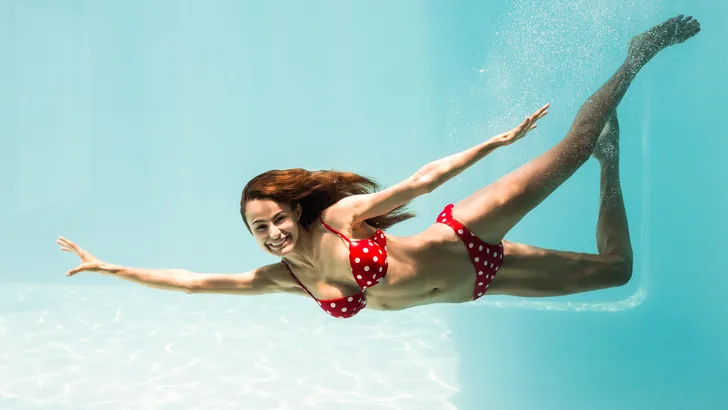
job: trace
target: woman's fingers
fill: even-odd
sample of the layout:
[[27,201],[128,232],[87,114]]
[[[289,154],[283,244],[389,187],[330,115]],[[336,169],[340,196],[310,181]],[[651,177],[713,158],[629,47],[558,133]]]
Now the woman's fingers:
[[73,249],[73,247],[71,245],[70,241],[66,240],[66,239],[59,236],[57,240],[56,241],[57,244],[60,245],[62,250],[67,249]]
[[81,258],[82,263],[78,266],[66,272],[66,276],[72,276],[84,271],[97,269],[98,265],[98,261],[94,257],[71,241],[60,236],[56,239],[56,242],[64,252],[70,252],[74,253]]
[[66,245],[62,244],[60,244],[60,247],[61,251],[77,254],[76,255],[80,254],[78,252],[78,251]]
[[70,270],[66,273],[66,276],[72,276],[76,274],[84,271],[91,270],[95,267],[92,263],[83,263],[78,266],[77,267]]
[[79,256],[81,256],[81,252],[82,252],[81,248],[71,241],[65,238],[59,236],[56,242],[60,246],[62,251],[75,253]]
[[551,104],[546,104],[538,110],[531,116],[527,118],[529,126],[525,128],[528,132],[533,130],[537,127],[536,122],[548,114],[548,109]]
[[536,113],[542,116],[541,114],[546,115],[542,113],[548,112],[547,111],[550,106],[550,103],[547,103],[539,109],[538,109]]
[[530,118],[535,122],[542,118],[546,115],[548,114],[548,109],[550,106],[550,104],[546,104],[535,112],[534,113]]
[[550,106],[550,102],[535,111],[531,116],[526,117],[523,122],[504,135],[508,144],[512,143],[524,137],[529,132],[537,128],[536,122],[548,114],[548,109]]
[[549,104],[546,105],[535,112],[532,117],[536,119],[537,120],[542,118],[546,115],[548,114],[548,110]]
[[59,236],[56,242],[60,245],[64,245],[71,248],[77,248],[77,245],[71,241],[63,237]]
[[66,276],[72,276],[85,270],[86,270],[86,266],[82,265],[68,271],[66,274]]

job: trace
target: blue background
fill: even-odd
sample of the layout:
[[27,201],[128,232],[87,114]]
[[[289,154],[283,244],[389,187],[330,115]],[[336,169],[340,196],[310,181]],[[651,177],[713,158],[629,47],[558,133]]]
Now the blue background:
[[[622,181],[635,253],[635,279],[625,287],[563,298],[553,302],[590,305],[631,300],[635,306],[614,311],[447,306],[448,319],[461,361],[458,371],[463,390],[452,399],[459,408],[546,409],[675,409],[720,408],[728,375],[726,280],[726,188],[725,78],[728,6],[720,1],[596,0],[539,2],[512,1],[233,2],[155,1],[101,2],[3,1],[0,11],[0,283],[25,283],[134,286],[91,274],[68,279],[62,274],[76,262],[56,249],[56,235],[68,237],[108,262],[139,267],[182,268],[203,272],[242,272],[273,260],[256,249],[238,215],[239,192],[250,177],[272,168],[344,169],[375,177],[384,185],[396,183],[430,161],[467,148],[514,125],[545,102],[552,102],[551,113],[527,139],[493,154],[429,196],[417,200],[412,207],[421,217],[392,228],[392,235],[411,235],[429,225],[443,205],[460,199],[534,157],[562,138],[581,103],[622,63],[628,38],[680,12],[698,17],[704,30],[694,39],[661,53],[636,79],[618,111],[622,130]],[[593,160],[521,223],[507,239],[543,247],[594,253],[599,171]]]

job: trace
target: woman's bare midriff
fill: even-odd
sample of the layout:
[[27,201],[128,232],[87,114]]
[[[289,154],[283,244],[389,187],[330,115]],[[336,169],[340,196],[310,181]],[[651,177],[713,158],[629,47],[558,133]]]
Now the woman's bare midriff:
[[433,224],[421,233],[410,237],[388,236],[388,250],[389,270],[384,282],[367,290],[367,308],[383,310],[398,310],[410,307],[435,303],[460,303],[473,300],[475,275],[465,247],[449,226],[441,224]]
[[[421,233],[408,237],[399,237],[387,234],[388,272],[383,281],[365,290],[367,309],[382,310],[399,310],[416,306],[437,303],[459,303],[471,301],[473,297],[475,274],[466,249],[450,227],[442,224],[433,224]],[[321,254],[317,272],[295,272],[301,281],[320,299],[333,299],[357,293],[359,288],[351,275],[348,256],[348,246],[340,237],[332,234],[319,225],[313,224],[310,228],[312,232],[312,240],[319,243]],[[353,231],[351,239],[367,239],[374,234],[375,228],[365,225]],[[296,288],[295,293],[311,297],[304,291],[300,292]]]

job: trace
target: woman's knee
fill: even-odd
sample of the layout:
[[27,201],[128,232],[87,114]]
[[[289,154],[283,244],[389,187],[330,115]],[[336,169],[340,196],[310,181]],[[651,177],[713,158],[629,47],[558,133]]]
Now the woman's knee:
[[605,261],[605,272],[604,279],[607,283],[606,284],[611,287],[618,287],[626,285],[632,279],[633,265],[631,258],[620,256],[615,256],[611,257],[607,257]]

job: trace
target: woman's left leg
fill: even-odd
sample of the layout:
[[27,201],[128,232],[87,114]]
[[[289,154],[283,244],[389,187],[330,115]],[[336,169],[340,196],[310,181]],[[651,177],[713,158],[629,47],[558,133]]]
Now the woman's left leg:
[[488,288],[488,295],[496,294],[526,297],[545,297],[560,296],[622,286],[627,283],[631,276],[631,267],[619,255],[581,253],[550,250],[503,240],[505,257],[502,265]]
[[526,245],[503,241],[504,253],[503,263],[492,281],[488,290],[489,294],[504,294],[518,296],[558,296],[625,285],[632,276],[633,256],[627,219],[619,178],[619,124],[615,113],[602,132],[593,154],[600,163],[601,168],[600,185],[600,203],[596,234],[598,254],[567,252],[544,249]]
[[615,111],[632,81],[643,66],[660,51],[671,45],[681,43],[700,32],[700,25],[690,17],[685,18],[681,15],[665,22],[635,37],[630,43],[627,60],[608,81],[585,102],[579,111],[570,130],[561,142],[535,159],[454,205],[453,217],[464,224],[482,240],[489,243],[498,243],[529,212],[544,200],[583,165],[592,153],[602,130]]

